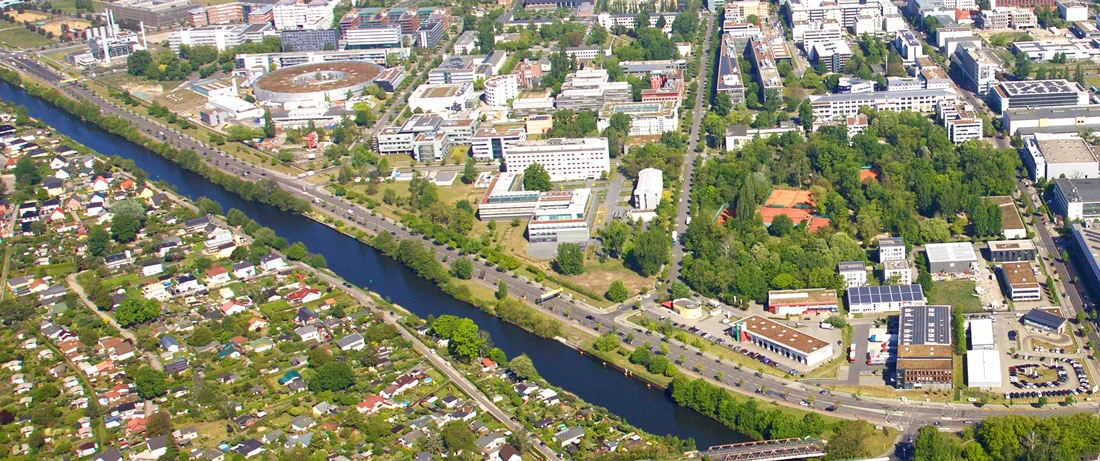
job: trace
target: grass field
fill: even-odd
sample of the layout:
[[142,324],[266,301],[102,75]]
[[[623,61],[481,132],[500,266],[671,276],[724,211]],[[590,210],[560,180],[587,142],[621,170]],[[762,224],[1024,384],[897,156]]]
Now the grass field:
[[950,305],[964,313],[981,313],[983,312],[979,298],[975,296],[975,283],[968,280],[956,280],[950,281],[934,282],[932,291],[928,295],[929,304],[940,305]]
[[0,31],[0,43],[14,47],[25,49],[37,48],[43,46],[53,43],[54,41],[36,33],[30,31],[20,26],[13,26]]

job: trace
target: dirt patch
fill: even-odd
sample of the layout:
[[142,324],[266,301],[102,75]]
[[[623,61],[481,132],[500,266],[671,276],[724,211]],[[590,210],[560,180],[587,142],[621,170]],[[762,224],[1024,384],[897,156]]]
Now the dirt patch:
[[51,21],[44,25],[42,28],[59,36],[62,32],[62,25],[64,24],[68,26],[69,30],[81,30],[85,29],[91,25],[90,21],[75,19],[67,19],[63,20],[59,20]]
[[35,22],[47,19],[50,17],[49,15],[44,13],[32,11],[25,11],[21,13],[15,12],[11,15],[15,20],[17,22],[21,23],[25,21]]
[[592,259],[587,259],[584,274],[576,276],[557,276],[567,281],[593,293],[601,295],[605,293],[612,283],[616,280],[622,280],[632,296],[653,286],[655,280],[651,278],[646,278],[625,267],[622,261],[616,260],[610,260],[601,264]]

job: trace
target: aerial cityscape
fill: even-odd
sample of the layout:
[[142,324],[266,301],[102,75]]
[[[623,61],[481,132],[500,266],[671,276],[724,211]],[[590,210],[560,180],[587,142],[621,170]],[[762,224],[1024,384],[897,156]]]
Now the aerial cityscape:
[[0,338],[0,458],[18,460],[441,460],[664,459],[757,460],[1100,460],[1100,336],[1096,303],[1100,290],[1100,4],[1075,0],[519,0],[443,2],[428,0],[0,0]]

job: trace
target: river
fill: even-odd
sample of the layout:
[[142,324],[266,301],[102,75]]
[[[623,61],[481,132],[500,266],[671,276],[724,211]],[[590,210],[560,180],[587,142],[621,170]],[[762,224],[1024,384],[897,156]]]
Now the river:
[[745,441],[746,437],[697,412],[677,406],[662,391],[648,388],[645,384],[602,366],[598,360],[584,356],[558,342],[538,337],[449,296],[431,283],[418,277],[409,269],[372,248],[315,221],[265,205],[246,201],[142,147],[90,125],[7,83],[0,82],[0,100],[27,106],[30,115],[50,125],[57,131],[99,152],[131,160],[153,180],[163,181],[175,188],[177,192],[192,199],[206,197],[219,203],[226,210],[237,208],[262,225],[269,227],[289,242],[302,241],[311,251],[323,255],[332,271],[350,282],[386,297],[421,317],[449,314],[473,319],[510,358],[526,353],[545,379],[591,403],[602,406],[643,430],[656,434],[693,438],[700,450],[712,445]]

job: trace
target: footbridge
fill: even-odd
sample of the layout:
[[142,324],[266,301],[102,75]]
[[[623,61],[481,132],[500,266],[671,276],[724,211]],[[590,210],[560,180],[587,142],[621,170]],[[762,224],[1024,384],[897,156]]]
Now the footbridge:
[[825,456],[824,442],[818,439],[810,438],[790,438],[713,446],[707,449],[704,455],[714,461],[776,461],[818,458]]

